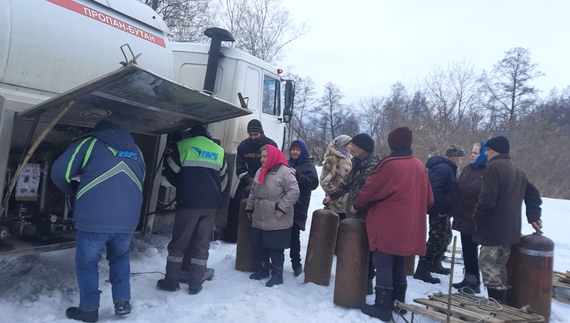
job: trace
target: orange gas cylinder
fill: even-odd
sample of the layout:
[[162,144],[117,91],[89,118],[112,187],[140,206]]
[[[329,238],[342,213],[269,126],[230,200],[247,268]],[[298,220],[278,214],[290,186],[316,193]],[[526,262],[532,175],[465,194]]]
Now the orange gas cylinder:
[[319,285],[328,286],[330,282],[332,266],[334,256],[334,252],[339,220],[339,216],[334,212],[329,210],[322,209],[314,211],[312,218],[309,239],[305,261],[305,282],[312,282]]
[[521,237],[521,243],[517,245],[513,245],[511,251],[511,255],[507,264],[508,284],[513,287],[507,292],[507,305],[519,308],[530,305],[530,309],[536,313],[545,317],[545,322],[548,322],[551,311],[552,283],[553,283],[553,266],[554,244],[552,240],[540,234],[533,233],[533,234]]
[[358,308],[366,300],[366,288],[368,269],[369,248],[366,230],[366,225],[365,220],[349,218],[340,222],[340,234],[338,244],[336,273],[334,291],[334,304],[345,307],[352,308]]
[[256,267],[255,259],[253,253],[252,243],[251,241],[252,221],[247,216],[245,210],[247,202],[247,198],[241,201],[239,210],[236,255],[235,269],[241,271],[254,271]]

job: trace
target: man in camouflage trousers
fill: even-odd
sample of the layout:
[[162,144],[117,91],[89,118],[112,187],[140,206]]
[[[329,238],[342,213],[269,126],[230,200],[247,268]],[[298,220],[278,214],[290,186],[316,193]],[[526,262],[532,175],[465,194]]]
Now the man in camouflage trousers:
[[[374,151],[374,140],[368,134],[362,133],[353,137],[350,143],[350,151],[353,156],[352,163],[352,168],[349,173],[340,185],[337,190],[324,199],[323,204],[327,204],[342,197],[347,193],[346,214],[347,218],[365,219],[367,211],[366,208],[358,210],[356,213],[351,213],[351,209],[360,191],[366,182],[369,175],[376,167],[380,163],[380,158]],[[367,288],[367,294],[370,295],[374,294],[373,281],[375,274],[374,266],[370,258],[369,265]]]
[[542,202],[539,191],[528,181],[524,172],[513,163],[509,154],[510,144],[507,138],[500,136],[487,141],[485,154],[489,160],[486,167],[478,203],[475,208],[474,217],[476,225],[476,230],[473,236],[473,241],[481,245],[479,264],[484,284],[487,288],[489,296],[504,304],[506,300],[508,285],[506,265],[509,259],[512,245],[520,243],[521,232],[521,211],[523,199],[525,203],[527,220],[538,232],[542,226],[540,206]]
[[425,256],[421,257],[413,277],[422,281],[434,284],[440,283],[440,279],[432,277],[431,272],[436,273],[449,275],[450,270],[442,266],[441,262],[445,252],[452,238],[452,233],[449,212],[455,200],[455,196],[457,192],[456,177],[457,169],[461,164],[465,154],[462,148],[453,144],[451,147],[446,150],[445,157],[441,156],[435,156],[428,159],[426,166],[434,197],[435,202],[427,211],[429,218],[429,237],[427,243]]

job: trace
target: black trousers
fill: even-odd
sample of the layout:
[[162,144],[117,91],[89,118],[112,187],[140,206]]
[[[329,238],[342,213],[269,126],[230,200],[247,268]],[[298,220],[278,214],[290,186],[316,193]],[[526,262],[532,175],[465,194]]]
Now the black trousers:
[[393,283],[401,284],[405,284],[407,283],[404,259],[404,256],[398,256],[385,253],[376,250],[370,254],[376,269],[376,287],[386,287],[388,288],[393,287]]
[[473,275],[479,278],[479,272],[480,272],[478,260],[478,254],[479,244],[475,243],[472,236],[467,234],[461,233],[462,250],[466,273]]
[[301,256],[300,254],[301,250],[300,233],[301,229],[300,226],[295,223],[294,222],[291,232],[291,242],[290,255],[292,266],[293,269],[302,267],[301,266]]

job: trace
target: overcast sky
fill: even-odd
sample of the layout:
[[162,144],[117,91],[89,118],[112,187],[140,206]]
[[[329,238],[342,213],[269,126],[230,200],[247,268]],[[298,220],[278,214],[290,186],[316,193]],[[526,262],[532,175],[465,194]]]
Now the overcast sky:
[[306,22],[310,29],[308,34],[290,44],[281,65],[289,71],[304,77],[309,75],[315,82],[319,96],[327,81],[337,84],[345,95],[345,104],[354,103],[364,96],[377,95],[387,95],[392,84],[399,81],[410,87],[425,77],[428,71],[435,66],[445,66],[452,61],[470,60],[476,71],[491,70],[494,63],[504,58],[504,52],[515,47],[522,47],[530,50],[532,60],[545,75],[534,82],[545,94],[555,87],[561,89],[570,85],[570,1],[566,0],[470,0],[443,1],[421,0],[354,0],[342,1],[320,0],[285,0],[285,4],[297,22]]

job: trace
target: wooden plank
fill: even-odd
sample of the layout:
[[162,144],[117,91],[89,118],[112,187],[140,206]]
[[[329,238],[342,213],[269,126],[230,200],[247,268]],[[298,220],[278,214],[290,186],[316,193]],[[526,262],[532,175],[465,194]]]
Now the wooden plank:
[[[430,318],[435,320],[439,322],[447,322],[447,316],[448,315],[431,310],[418,306],[411,304],[401,303],[397,303],[397,306],[402,309],[404,309],[410,312]],[[466,321],[459,319],[455,317],[451,316],[450,319],[450,323],[466,323]]]
[[[456,314],[460,317],[464,317],[475,320],[480,322],[493,323],[504,323],[504,321],[496,318],[494,313],[490,312],[478,311],[474,311],[459,306],[459,304],[453,305],[452,303],[451,312],[454,314]],[[414,299],[414,302],[436,309],[445,313],[447,313],[447,303],[442,302],[438,300],[422,299]]]

